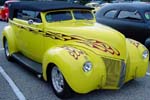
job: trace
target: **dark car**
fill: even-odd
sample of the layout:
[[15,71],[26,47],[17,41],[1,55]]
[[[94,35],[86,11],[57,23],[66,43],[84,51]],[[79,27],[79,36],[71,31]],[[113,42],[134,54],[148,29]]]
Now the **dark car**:
[[134,2],[132,3],[116,3],[107,5],[102,8],[98,11],[97,11],[96,15],[96,19],[98,23],[101,23],[109,26],[119,31],[125,35],[128,39],[128,37],[136,40],[146,45],[146,46],[150,51],[150,3],[142,2]]

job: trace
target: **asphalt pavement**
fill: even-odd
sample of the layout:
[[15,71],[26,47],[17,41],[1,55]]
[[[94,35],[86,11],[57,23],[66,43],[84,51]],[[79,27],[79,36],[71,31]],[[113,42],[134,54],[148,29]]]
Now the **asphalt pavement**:
[[9,86],[7,82],[0,73],[0,100],[17,100],[17,98],[14,93]]
[[[8,62],[5,57],[4,54],[4,50],[2,49],[0,49],[0,65],[13,82],[23,95],[24,96],[26,100],[59,100],[61,99],[57,98],[48,83],[40,79],[34,74],[27,69],[22,65],[19,64],[15,62]],[[146,76],[143,78],[137,79],[129,82],[124,85],[121,89],[117,90],[96,90],[87,94],[81,94],[83,95],[76,94],[70,99],[67,100],[150,100],[150,76]],[[0,100],[18,100],[18,96],[17,96],[8,82],[0,73]],[[4,26],[8,24],[0,21],[0,32]]]

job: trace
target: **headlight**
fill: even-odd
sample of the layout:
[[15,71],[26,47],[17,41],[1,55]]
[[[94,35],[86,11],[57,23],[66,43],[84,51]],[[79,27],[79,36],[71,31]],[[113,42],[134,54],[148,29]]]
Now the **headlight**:
[[83,70],[84,72],[88,72],[91,71],[92,67],[92,63],[88,61],[86,62],[85,62],[83,66]]
[[142,55],[143,59],[146,59],[148,57],[149,53],[149,51],[147,50],[145,50]]

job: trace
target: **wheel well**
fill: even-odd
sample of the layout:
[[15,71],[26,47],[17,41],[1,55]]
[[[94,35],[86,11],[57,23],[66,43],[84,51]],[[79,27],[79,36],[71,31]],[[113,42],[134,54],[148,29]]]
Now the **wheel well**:
[[48,77],[52,77],[50,75],[52,74],[50,73],[52,68],[55,64],[53,63],[49,63],[47,67],[46,73],[47,77],[47,80],[50,81],[49,79],[51,79]]
[[3,46],[5,42],[6,41],[6,37],[3,37]]
[[149,49],[150,43],[150,37],[148,38],[147,38],[145,42],[145,46]]

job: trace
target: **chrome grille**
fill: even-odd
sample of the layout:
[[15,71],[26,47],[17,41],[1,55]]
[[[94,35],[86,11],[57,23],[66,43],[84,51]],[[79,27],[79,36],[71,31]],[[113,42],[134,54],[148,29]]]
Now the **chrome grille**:
[[105,62],[106,70],[106,82],[105,87],[121,87],[123,85],[125,74],[125,68],[126,70],[125,65],[125,63],[124,62],[120,60],[116,60],[105,58],[103,58],[104,64]]
[[125,79],[126,69],[126,65],[124,61],[121,61],[121,65],[120,78],[119,82],[118,87],[121,87],[123,84]]

